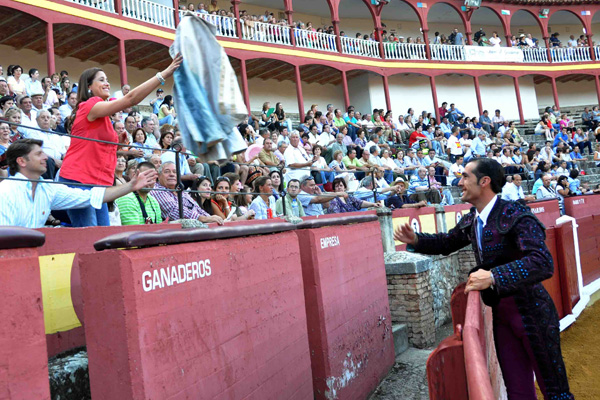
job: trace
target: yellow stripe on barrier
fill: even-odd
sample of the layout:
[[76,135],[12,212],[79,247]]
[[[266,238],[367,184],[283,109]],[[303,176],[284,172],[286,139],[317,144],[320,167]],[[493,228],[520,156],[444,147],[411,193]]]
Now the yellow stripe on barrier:
[[456,212],[451,212],[447,211],[445,212],[446,226],[448,231],[456,226]]
[[[393,227],[394,231],[400,226],[405,224],[408,223],[410,218],[408,217],[395,217],[397,218],[393,218],[392,223],[393,221]],[[395,245],[398,246],[404,244],[403,242],[395,240]]]
[[428,233],[433,234],[437,233],[435,218],[435,214],[425,214],[423,215],[419,215],[419,217],[421,228],[421,232],[424,233]]
[[44,314],[44,321],[46,334],[52,334],[57,332],[66,331],[79,327],[81,323],[76,315],[72,301],[71,292],[71,272],[75,253],[41,256],[39,258]]

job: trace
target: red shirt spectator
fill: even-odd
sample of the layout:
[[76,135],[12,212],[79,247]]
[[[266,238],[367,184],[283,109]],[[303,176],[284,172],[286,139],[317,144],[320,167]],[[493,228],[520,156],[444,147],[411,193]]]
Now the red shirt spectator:
[[409,140],[409,146],[412,147],[415,142],[421,139],[427,139],[427,137],[422,134],[422,131],[420,131],[421,127],[420,127],[410,135]]
[[[94,184],[110,186],[113,184],[117,145],[94,142],[72,138],[71,143],[65,157],[60,173],[61,177],[87,184]],[[99,97],[93,97],[79,105],[71,134],[75,136],[80,136],[114,142],[118,142],[118,137],[111,123],[110,116],[98,118],[92,122],[88,122],[88,116],[91,109],[96,103],[104,101]]]

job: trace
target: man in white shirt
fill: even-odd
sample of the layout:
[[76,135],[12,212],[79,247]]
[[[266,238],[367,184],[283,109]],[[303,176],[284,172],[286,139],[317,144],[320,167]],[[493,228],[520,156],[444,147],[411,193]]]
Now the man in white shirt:
[[379,146],[379,137],[377,134],[373,134],[370,136],[370,140],[366,143],[364,150],[364,151],[369,152],[371,147],[375,146],[378,148],[378,152],[381,152],[381,148]]
[[395,125],[397,131],[398,130],[401,136],[402,142],[406,142],[409,136],[412,131],[409,126],[408,126],[404,120],[404,117],[405,116],[401,115],[398,117],[398,121]]
[[126,95],[128,94],[131,89],[132,88],[128,85],[123,85],[125,86],[122,86],[121,90],[114,93],[113,97],[116,99],[118,99],[122,98]]
[[[186,188],[191,186],[194,181],[199,177],[199,175],[193,174],[191,170],[188,162],[186,158],[183,154],[180,154],[179,159],[179,163],[181,178],[182,182]],[[161,165],[169,162],[175,164],[176,156],[174,152],[170,151],[165,151],[161,156]],[[181,153],[186,153],[186,149],[180,136],[172,141],[172,146],[179,145],[181,149]]]
[[577,40],[576,39],[574,35],[570,35],[570,40],[568,40],[567,45],[568,43],[568,47],[572,47],[574,48],[578,46]]
[[516,201],[522,199],[526,201],[531,201],[535,200],[535,196],[529,195],[525,197],[522,185],[522,177],[518,174],[512,175],[512,182],[507,182],[502,189],[502,193],[501,197],[503,200]]
[[448,140],[447,147],[450,153],[450,161],[455,163],[457,156],[463,156],[463,150],[460,142],[458,136],[460,128],[458,127],[453,127],[451,135]]
[[462,136],[459,140],[464,152],[464,158],[467,163],[471,158],[472,156],[471,144],[472,146],[472,141],[469,137],[469,133],[468,132],[464,132]]
[[497,130],[499,129],[500,125],[502,125],[504,123],[505,119],[502,115],[501,117],[501,111],[500,109],[496,109],[495,111],[495,115],[493,116],[491,120],[494,125],[494,129]]
[[290,144],[283,154],[287,172],[286,171],[285,178],[286,182],[292,179],[298,179],[300,182],[305,176],[310,174],[310,167],[319,159],[315,157],[309,157],[303,147],[299,145],[300,141],[300,136],[297,131],[293,131],[290,135]]
[[527,34],[525,40],[526,44],[530,47],[536,47],[536,44],[533,39],[531,33]]
[[537,190],[536,195],[536,199],[551,199],[558,198],[556,191],[551,185],[552,177],[550,174],[545,174],[542,178],[543,185]]
[[90,206],[100,209],[104,202],[110,202],[133,191],[137,191],[155,181],[158,174],[153,170],[147,170],[135,177],[129,182],[119,186],[105,187],[97,187],[87,190],[72,188],[62,184],[45,183],[41,176],[46,172],[47,156],[42,149],[43,142],[33,139],[23,139],[17,141],[10,146],[6,153],[9,168],[14,178],[31,180],[36,182],[26,182],[13,179],[6,179],[0,182],[0,225],[33,228],[42,228],[50,215],[51,210],[62,210],[82,208]]
[[59,107],[59,112],[60,112],[63,123],[71,114],[74,107],[76,106],[77,102],[77,93],[73,92],[71,92],[68,97],[67,99],[67,103],[66,103]]
[[37,116],[36,121],[40,128],[44,130],[44,132],[31,130],[29,135],[27,135],[27,139],[36,139],[43,142],[42,149],[47,156],[53,159],[57,169],[61,167],[63,158],[66,152],[65,146],[61,136],[52,133],[50,128],[51,116],[48,110],[42,110]]
[[[321,147],[326,148],[336,142],[336,137],[332,134],[330,125],[323,125],[323,130],[319,136],[317,142]],[[290,139],[291,141],[291,136]]]
[[507,121],[505,120],[497,129],[503,136],[505,133],[509,128],[509,121]]
[[458,184],[460,180],[465,169],[463,165],[463,156],[457,156],[456,161],[450,168],[449,172],[450,178],[451,180],[452,178],[451,185],[454,186],[458,186]]
[[538,159],[540,161],[546,161],[550,163],[553,163],[556,157],[555,156],[554,152],[551,147],[551,144],[548,142],[544,148],[540,152]]

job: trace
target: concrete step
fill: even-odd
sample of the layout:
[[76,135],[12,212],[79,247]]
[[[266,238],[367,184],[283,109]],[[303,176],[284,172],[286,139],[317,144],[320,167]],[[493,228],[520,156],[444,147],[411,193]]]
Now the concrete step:
[[394,324],[392,327],[393,338],[394,342],[395,353],[396,357],[405,352],[409,348],[408,335],[408,329],[406,324]]

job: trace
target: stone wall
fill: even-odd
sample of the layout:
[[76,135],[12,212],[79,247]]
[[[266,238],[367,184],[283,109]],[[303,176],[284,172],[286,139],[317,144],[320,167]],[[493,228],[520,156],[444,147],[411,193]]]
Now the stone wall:
[[393,323],[407,323],[409,343],[418,348],[430,347],[435,344],[435,333],[437,328],[451,321],[450,302],[451,293],[458,284],[466,280],[468,272],[475,264],[474,256],[472,250],[466,249],[447,256],[428,256],[406,252],[390,252],[385,254],[390,309]]

